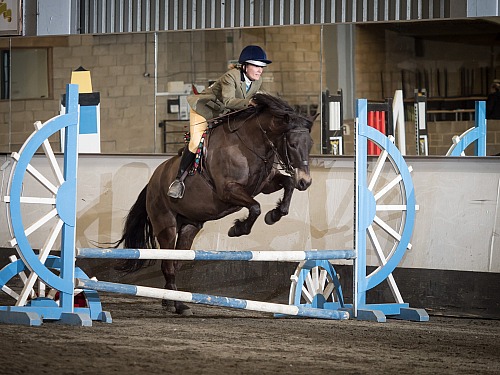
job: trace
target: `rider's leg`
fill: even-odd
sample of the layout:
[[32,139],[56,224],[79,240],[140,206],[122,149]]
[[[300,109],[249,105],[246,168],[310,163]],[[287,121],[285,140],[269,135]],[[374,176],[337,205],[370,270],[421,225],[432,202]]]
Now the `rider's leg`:
[[183,178],[184,173],[188,170],[195,158],[195,154],[189,151],[187,145],[183,151],[181,159],[180,164],[176,178],[172,183],[169,188],[167,195],[173,198],[182,198],[184,193],[184,187]]
[[190,117],[190,143],[184,150],[182,155],[178,172],[176,178],[172,183],[169,188],[167,195],[173,198],[182,198],[183,196],[185,187],[183,182],[185,173],[188,170],[195,158],[196,152],[203,134],[207,127],[206,119],[195,112],[191,108]]

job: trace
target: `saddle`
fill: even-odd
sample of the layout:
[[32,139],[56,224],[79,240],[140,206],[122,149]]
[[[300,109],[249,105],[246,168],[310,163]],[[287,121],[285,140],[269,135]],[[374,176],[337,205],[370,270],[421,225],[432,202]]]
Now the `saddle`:
[[[223,123],[221,120],[214,121],[209,119],[207,129],[203,133],[201,137],[200,142],[196,151],[195,155],[195,159],[191,167],[188,172],[188,175],[192,176],[196,173],[202,173],[204,168],[205,160],[206,150],[208,146],[208,141],[209,135],[214,128]],[[186,146],[190,143],[190,133],[186,132],[184,135],[184,142]]]
[[[235,111],[223,115],[213,119],[207,120],[208,125],[206,130],[203,133],[195,155],[195,160],[192,166],[189,170],[188,175],[192,176],[197,172],[201,174],[203,171],[206,160],[205,156],[208,145],[208,139],[210,134],[213,129],[223,124],[227,124],[227,129],[231,132],[235,132],[242,126],[244,122],[230,122],[229,119],[235,115],[239,111]],[[184,141],[187,146],[190,140],[190,133],[186,132],[184,135]]]

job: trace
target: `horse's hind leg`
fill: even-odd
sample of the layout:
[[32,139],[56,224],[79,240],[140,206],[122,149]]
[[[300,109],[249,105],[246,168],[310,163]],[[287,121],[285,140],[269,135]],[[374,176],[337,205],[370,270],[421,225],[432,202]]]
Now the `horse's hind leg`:
[[[175,274],[179,267],[179,261],[173,260],[163,260],[161,264],[161,268],[166,282],[164,288],[170,290],[177,290],[175,279]],[[163,299],[162,302],[162,306],[168,311],[174,313],[178,313],[184,315],[191,315],[189,307],[180,302],[171,300]]]
[[[178,261],[168,260],[162,260],[161,265],[161,269],[165,279],[165,284],[164,288],[170,290],[177,290],[175,279],[175,274],[178,267]],[[161,249],[173,249],[175,245],[176,231],[176,227],[169,227],[161,232],[157,237],[157,239]],[[167,300],[162,300],[162,305],[167,311],[175,313],[177,312],[175,304],[175,301]]]
[[[182,262],[175,260],[163,260],[161,264],[161,268],[166,282],[165,289],[173,290],[177,290],[176,281],[176,273],[180,268]],[[192,243],[200,228],[190,225],[184,225],[179,232],[175,249],[190,249]],[[177,313],[183,315],[192,315],[191,309],[183,303],[178,301],[164,300],[163,299],[162,304],[168,311]],[[170,249],[174,248],[175,236],[175,228],[172,230],[169,228],[160,233],[161,234],[157,237],[161,248]],[[173,237],[174,241],[171,240]]]

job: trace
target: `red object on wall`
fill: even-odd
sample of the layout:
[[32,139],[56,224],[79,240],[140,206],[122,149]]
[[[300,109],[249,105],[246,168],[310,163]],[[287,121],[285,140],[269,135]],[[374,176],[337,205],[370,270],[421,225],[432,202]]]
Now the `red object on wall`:
[[[376,129],[385,135],[386,134],[385,123],[385,111],[368,111],[368,125]],[[371,141],[368,141],[368,155],[380,155],[381,150],[376,144]]]

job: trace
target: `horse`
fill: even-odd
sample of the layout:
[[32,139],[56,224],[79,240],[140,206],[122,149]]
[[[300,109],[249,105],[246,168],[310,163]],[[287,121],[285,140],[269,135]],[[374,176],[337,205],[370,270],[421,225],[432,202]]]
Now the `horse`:
[[[227,233],[231,238],[250,234],[253,225],[261,213],[261,206],[253,197],[261,193],[266,195],[283,189],[283,195],[275,208],[265,214],[265,224],[272,225],[288,213],[294,189],[304,192],[312,183],[309,166],[309,154],[313,143],[310,134],[315,117],[309,118],[298,113],[283,100],[268,94],[257,94],[253,99],[254,105],[209,122],[209,129],[201,171],[186,177],[184,195],[182,199],[167,197],[168,188],[176,176],[180,160],[180,155],[167,160],[157,167],[126,217],[121,239],[115,243],[117,248],[122,242],[125,248],[156,248],[158,243],[161,249],[190,249],[195,237],[202,228],[205,222],[222,218],[243,208],[249,209],[247,218],[237,219]],[[177,290],[175,275],[180,267],[180,261],[163,260],[161,264],[166,289]],[[162,304],[169,311],[184,315],[192,315],[190,308],[181,302],[163,300]],[[129,260],[123,268],[130,271],[140,268],[145,261]],[[279,170],[278,165],[282,167],[283,173]]]

